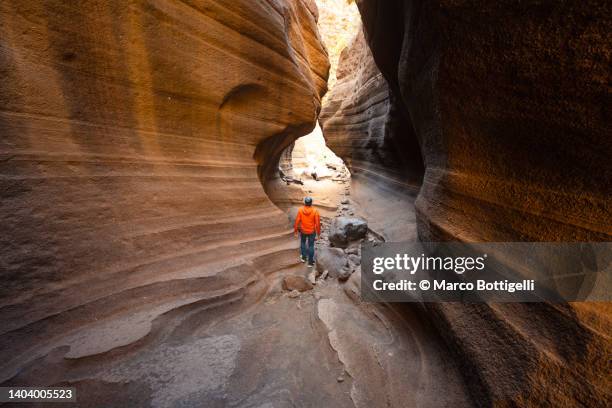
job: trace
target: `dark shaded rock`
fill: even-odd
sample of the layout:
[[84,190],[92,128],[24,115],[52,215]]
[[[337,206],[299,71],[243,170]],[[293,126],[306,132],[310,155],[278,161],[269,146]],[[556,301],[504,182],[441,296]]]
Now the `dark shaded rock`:
[[347,246],[349,242],[361,239],[365,237],[367,233],[367,223],[365,220],[355,217],[336,217],[333,222],[330,229],[329,240],[333,246],[343,248]]
[[[355,170],[366,168],[372,173],[397,175],[397,187],[415,178],[400,172],[402,159],[394,156],[388,142],[405,145],[396,151],[406,158],[418,151],[426,169],[415,207],[420,240],[505,241],[610,241],[612,218],[607,210],[612,181],[608,104],[602,105],[602,95],[607,95],[610,60],[609,2],[598,0],[555,2],[472,2],[405,0],[362,0],[357,2],[364,22],[365,36],[375,64],[386,81],[379,81],[367,54],[352,45],[341,58],[338,83],[322,112],[326,139]],[[557,406],[609,406],[606,383],[609,342],[609,306],[574,303],[570,305],[522,304],[492,305],[428,304],[423,307],[458,358],[473,396],[480,405]]]
[[406,110],[401,108],[401,99],[396,98],[390,90],[387,82],[377,67],[361,30],[353,41],[341,54],[337,75],[338,81],[327,97],[320,116],[320,122],[328,144],[344,161],[354,175],[367,171],[368,176],[384,173],[389,169],[393,172],[400,172],[404,175],[409,174],[412,181],[420,183],[424,171],[419,148],[411,122],[407,119]]
[[[358,3],[363,18],[365,35],[374,59],[404,115],[416,132],[395,135],[416,140],[427,168],[416,204],[419,238],[428,241],[450,240],[495,241],[529,240],[536,241],[612,240],[612,216],[606,208],[612,186],[612,169],[607,161],[612,155],[607,116],[601,112],[601,96],[609,92],[606,83],[600,79],[609,76],[612,42],[609,35],[609,1],[590,1],[548,2],[544,4],[476,1],[459,8],[454,1],[399,1],[365,0]],[[573,43],[569,50],[564,44]]]

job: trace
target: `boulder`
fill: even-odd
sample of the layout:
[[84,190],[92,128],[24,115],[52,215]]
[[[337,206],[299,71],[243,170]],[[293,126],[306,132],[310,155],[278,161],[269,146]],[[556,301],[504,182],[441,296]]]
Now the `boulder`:
[[343,248],[347,247],[350,241],[354,241],[360,239],[365,238],[367,231],[367,222],[361,218],[355,217],[346,217],[342,216],[336,218],[332,224],[330,230],[329,238],[332,245],[336,247]]
[[327,270],[329,275],[333,278],[335,278],[339,276],[342,270],[348,263],[347,257],[342,249],[338,248],[323,248],[318,251],[316,262],[316,268],[318,273],[320,274]]
[[313,285],[309,281],[308,279],[302,276],[294,275],[290,275],[283,278],[283,289],[289,291],[297,290],[300,292],[302,292],[313,289]]

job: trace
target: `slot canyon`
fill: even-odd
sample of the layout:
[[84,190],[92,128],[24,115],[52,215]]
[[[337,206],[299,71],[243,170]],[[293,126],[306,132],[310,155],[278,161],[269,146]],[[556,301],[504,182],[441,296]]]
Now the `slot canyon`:
[[[329,248],[328,229],[336,216],[352,216],[367,220],[367,241],[549,242],[606,242],[612,239],[612,135],[610,129],[611,3],[601,0],[536,1],[388,0],[85,0],[5,0],[0,3],[0,282],[0,386],[76,387],[78,403],[57,406],[102,407],[442,407],[610,406],[611,307],[609,302],[525,303],[370,303],[360,300],[359,247]],[[317,252],[347,258],[353,274],[308,282],[310,270],[299,259],[299,241],[294,237],[292,221],[304,195],[311,195],[321,214],[324,238],[317,241]],[[327,37],[341,23],[324,14],[333,6],[352,12],[350,40],[333,50]],[[304,136],[318,139],[317,152],[328,151],[318,177],[297,175],[309,155]],[[286,291],[287,277],[300,277],[309,290]]]

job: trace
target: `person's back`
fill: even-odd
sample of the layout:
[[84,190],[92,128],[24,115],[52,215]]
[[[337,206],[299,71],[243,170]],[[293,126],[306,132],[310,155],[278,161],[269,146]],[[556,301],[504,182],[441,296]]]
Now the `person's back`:
[[315,233],[320,234],[320,218],[319,214],[317,210],[311,206],[302,206],[298,211],[298,218],[301,225],[300,232],[307,234]]
[[296,236],[299,230],[301,237],[301,254],[300,261],[305,262],[308,256],[308,266],[311,267],[314,263],[314,242],[317,235],[320,235],[320,217],[318,211],[312,207],[312,200],[309,196],[304,201],[305,205],[298,210],[294,226],[294,229]]

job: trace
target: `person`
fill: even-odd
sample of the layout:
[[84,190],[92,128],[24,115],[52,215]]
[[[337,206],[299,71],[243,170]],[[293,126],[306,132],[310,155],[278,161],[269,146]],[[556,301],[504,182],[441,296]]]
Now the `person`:
[[313,201],[311,197],[306,197],[304,200],[304,206],[299,209],[296,218],[294,226],[294,233],[297,238],[298,230],[300,233],[301,242],[300,251],[301,249],[300,261],[304,262],[308,261],[308,267],[312,267],[314,264],[314,254],[315,250],[314,245],[316,237],[320,235],[320,217],[318,211],[311,206]]

